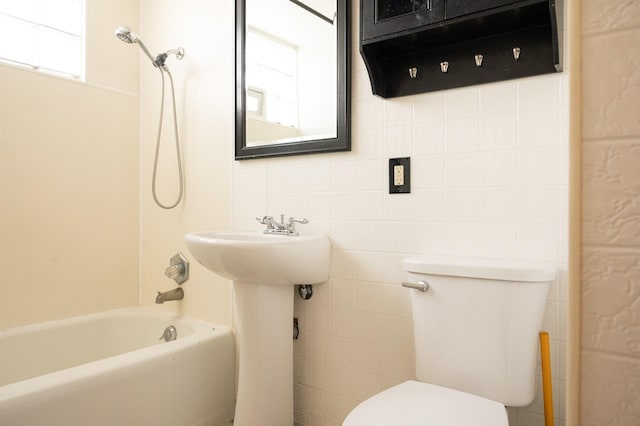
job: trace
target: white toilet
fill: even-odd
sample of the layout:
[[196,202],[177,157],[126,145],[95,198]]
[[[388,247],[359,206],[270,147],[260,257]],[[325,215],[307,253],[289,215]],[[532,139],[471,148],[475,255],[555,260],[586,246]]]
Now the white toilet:
[[557,277],[555,268],[523,265],[513,266],[491,264],[474,260],[470,261],[414,258],[404,260],[404,268],[408,273],[408,285],[428,283],[428,290],[410,289],[413,315],[417,381],[411,380],[388,389],[366,400],[353,409],[344,421],[342,426],[508,426],[508,421],[505,406],[528,406],[534,398],[538,334],[541,328],[549,284]]

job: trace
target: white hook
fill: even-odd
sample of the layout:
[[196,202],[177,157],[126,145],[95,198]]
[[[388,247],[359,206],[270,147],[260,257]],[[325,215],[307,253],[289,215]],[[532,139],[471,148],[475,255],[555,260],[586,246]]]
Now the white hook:
[[518,61],[520,57],[521,49],[518,47],[516,47],[512,49],[513,53],[514,60]]

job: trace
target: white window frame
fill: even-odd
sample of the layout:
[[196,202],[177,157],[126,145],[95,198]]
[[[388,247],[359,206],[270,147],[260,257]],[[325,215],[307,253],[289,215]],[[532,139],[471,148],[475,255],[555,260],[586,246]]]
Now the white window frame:
[[[252,117],[256,118],[260,118],[266,121],[265,112],[265,95],[263,90],[259,88],[249,87],[247,90],[247,114]],[[255,109],[250,108],[251,102],[255,103],[256,107]]]

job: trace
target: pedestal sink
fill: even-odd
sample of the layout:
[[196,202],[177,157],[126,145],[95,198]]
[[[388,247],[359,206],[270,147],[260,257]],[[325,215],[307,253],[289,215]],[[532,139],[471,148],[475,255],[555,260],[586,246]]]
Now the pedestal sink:
[[330,243],[327,236],[321,234],[290,236],[239,232],[235,233],[202,232],[186,234],[185,240],[190,251],[196,260],[210,270],[233,281],[238,318],[237,333],[239,356],[239,377],[234,426],[293,426],[293,354],[292,331],[294,284],[318,284],[328,280],[330,260]]

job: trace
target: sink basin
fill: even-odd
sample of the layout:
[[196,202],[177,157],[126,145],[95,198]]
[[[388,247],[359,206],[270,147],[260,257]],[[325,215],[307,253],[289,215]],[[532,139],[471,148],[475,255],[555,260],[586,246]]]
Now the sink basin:
[[197,232],[187,234],[184,239],[190,251],[196,260],[208,269],[228,279],[256,284],[273,285],[317,284],[328,280],[330,256],[330,240],[325,234],[316,234],[292,236],[264,234],[257,232]]

